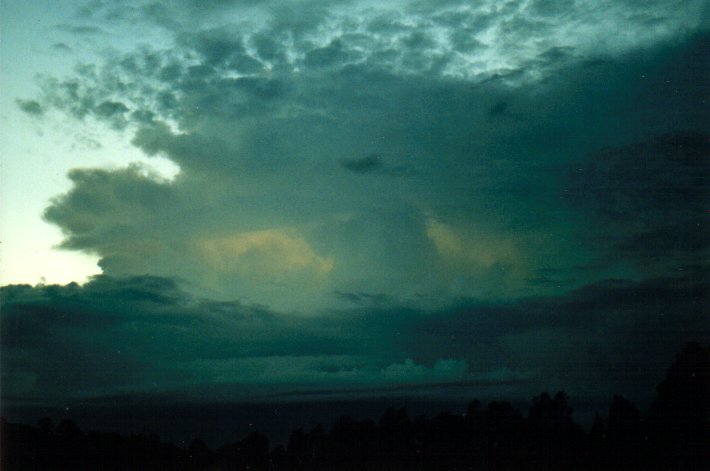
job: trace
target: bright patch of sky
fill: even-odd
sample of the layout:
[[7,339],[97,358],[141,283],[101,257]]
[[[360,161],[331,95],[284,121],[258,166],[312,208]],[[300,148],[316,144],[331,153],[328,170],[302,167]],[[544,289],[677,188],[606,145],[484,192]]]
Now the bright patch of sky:
[[79,125],[56,115],[38,117],[26,114],[18,105],[18,100],[28,100],[39,93],[38,76],[69,76],[77,63],[97,61],[105,51],[128,51],[141,42],[160,43],[160,32],[138,26],[131,28],[123,24],[119,25],[86,23],[77,17],[77,4],[70,2],[37,1],[6,1],[1,3],[0,18],[0,134],[2,166],[0,170],[0,196],[2,200],[0,234],[0,284],[17,283],[65,283],[85,280],[88,276],[100,273],[97,255],[65,251],[57,248],[63,237],[58,228],[43,221],[41,215],[51,199],[67,190],[71,184],[66,175],[70,169],[81,167],[120,167],[139,161],[165,178],[172,178],[179,169],[169,160],[160,158],[147,159],[145,155],[127,142],[123,136],[106,129],[105,125],[86,120]]

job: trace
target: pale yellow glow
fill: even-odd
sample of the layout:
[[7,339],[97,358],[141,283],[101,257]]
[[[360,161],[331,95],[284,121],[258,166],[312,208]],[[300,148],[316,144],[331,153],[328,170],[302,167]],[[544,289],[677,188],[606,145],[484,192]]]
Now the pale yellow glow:
[[467,228],[466,230],[456,229],[431,217],[427,222],[427,235],[434,245],[439,255],[449,263],[465,267],[471,270],[485,269],[490,268],[497,263],[515,266],[519,265],[521,257],[513,241],[498,234],[488,233]]
[[205,263],[216,272],[263,276],[309,272],[321,277],[333,270],[333,259],[329,257],[325,258],[317,255],[305,239],[291,235],[282,230],[271,229],[260,231],[232,234],[225,236],[199,239],[196,243],[200,253]]

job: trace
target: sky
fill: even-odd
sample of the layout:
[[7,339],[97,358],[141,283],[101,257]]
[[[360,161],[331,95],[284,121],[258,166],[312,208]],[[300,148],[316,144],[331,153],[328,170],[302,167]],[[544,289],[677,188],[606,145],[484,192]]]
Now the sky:
[[559,388],[583,400],[605,402],[616,392],[646,402],[675,354],[688,341],[708,342],[708,258],[710,237],[709,6],[700,0],[436,1],[125,1],[4,1],[0,3],[0,88],[2,213],[0,273],[2,284],[2,404],[58,405],[120,397],[156,397],[195,402],[365,398],[386,393],[426,398],[521,397]]

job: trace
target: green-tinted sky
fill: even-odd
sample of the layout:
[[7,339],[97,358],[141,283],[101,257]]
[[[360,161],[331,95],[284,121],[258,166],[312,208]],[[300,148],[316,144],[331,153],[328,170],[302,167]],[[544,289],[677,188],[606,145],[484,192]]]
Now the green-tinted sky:
[[519,395],[554,386],[594,398],[619,391],[632,395],[660,378],[671,354],[690,339],[707,340],[708,184],[708,7],[704,1],[483,1],[315,2],[135,1],[2,2],[2,90],[1,99],[3,174],[3,399],[49,403],[130,392],[252,399],[312,390],[367,395],[368,391],[457,382],[456,395],[505,390]]

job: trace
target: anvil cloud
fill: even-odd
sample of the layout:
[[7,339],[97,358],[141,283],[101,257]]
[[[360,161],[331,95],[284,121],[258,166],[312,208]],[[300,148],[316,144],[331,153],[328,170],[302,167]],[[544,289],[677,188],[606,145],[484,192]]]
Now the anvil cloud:
[[[598,398],[617,390],[634,395],[658,379],[669,356],[693,336],[707,338],[706,303],[708,238],[708,7],[701,1],[632,1],[391,2],[193,2],[89,2],[79,5],[71,23],[55,26],[67,41],[47,43],[56,54],[87,50],[70,73],[41,70],[35,96],[17,96],[13,105],[40,127],[68,121],[74,129],[99,125],[98,142],[116,138],[148,159],[126,166],[73,168],[68,175],[71,187],[52,198],[41,216],[63,232],[62,249],[98,256],[101,272],[84,285],[15,285],[3,287],[3,397],[40,403],[136,392],[247,399],[275,393],[405,390],[428,384],[508,385],[521,394],[556,385]],[[177,167],[175,175],[164,176],[145,163],[160,156]],[[111,37],[128,30],[144,32],[153,42],[122,39],[111,49]]]

